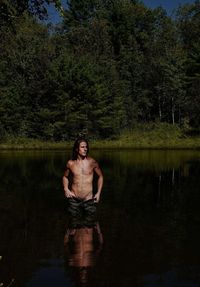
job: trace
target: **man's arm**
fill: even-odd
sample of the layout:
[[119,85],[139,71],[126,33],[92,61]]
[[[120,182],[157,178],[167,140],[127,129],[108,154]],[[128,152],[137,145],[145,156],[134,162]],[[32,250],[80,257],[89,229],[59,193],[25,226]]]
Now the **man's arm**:
[[97,201],[95,202],[99,202],[100,198],[100,196],[103,186],[103,175],[101,170],[97,162],[95,162],[95,165],[94,170],[98,177],[97,186],[97,192],[94,197],[94,199]]
[[69,190],[69,179],[68,179],[70,172],[70,163],[68,162],[66,166],[66,168],[64,172],[63,178],[62,179],[64,191],[65,197],[70,198],[74,197],[75,195],[74,193]]

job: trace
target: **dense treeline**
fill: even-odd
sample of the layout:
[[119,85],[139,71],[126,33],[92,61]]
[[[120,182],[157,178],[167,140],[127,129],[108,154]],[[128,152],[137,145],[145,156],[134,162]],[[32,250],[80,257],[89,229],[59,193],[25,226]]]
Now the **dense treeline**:
[[63,11],[59,1],[54,1],[57,8],[62,14],[63,21],[58,26],[46,25],[42,20],[47,16],[45,8],[49,1],[30,1],[4,0],[1,5],[0,32],[1,36],[0,47],[0,139],[11,136],[37,138],[48,140],[66,140],[74,137],[79,133],[87,133],[92,137],[101,138],[112,137],[126,130],[131,129],[139,123],[158,122],[167,122],[185,127],[190,126],[198,131],[200,118],[200,1],[182,6],[176,12],[176,17],[169,17],[162,8],[151,10],[139,1],[135,0],[69,0],[67,10]]

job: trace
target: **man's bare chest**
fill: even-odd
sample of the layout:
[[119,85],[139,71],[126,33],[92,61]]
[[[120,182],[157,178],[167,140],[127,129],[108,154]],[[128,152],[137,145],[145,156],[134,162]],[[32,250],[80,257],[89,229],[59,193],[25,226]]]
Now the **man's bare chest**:
[[73,166],[72,172],[75,176],[88,175],[88,176],[93,174],[93,168],[88,164],[77,164]]

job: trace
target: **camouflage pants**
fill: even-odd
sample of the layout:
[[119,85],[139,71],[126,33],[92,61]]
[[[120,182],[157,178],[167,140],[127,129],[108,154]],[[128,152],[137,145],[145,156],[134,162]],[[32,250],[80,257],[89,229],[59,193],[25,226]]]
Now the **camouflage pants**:
[[74,225],[86,226],[90,226],[94,224],[96,220],[97,207],[97,203],[93,200],[95,199],[90,199],[85,201],[77,198],[69,198],[68,201],[68,210],[70,217],[71,223]]

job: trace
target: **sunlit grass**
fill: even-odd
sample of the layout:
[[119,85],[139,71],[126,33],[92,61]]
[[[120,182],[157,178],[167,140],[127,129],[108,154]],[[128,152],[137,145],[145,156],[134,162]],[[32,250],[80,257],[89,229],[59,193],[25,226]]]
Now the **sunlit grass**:
[[35,149],[33,150],[40,149],[45,149],[43,150],[52,149],[61,149],[70,148],[72,144],[71,142],[59,142],[47,141],[43,141],[35,139],[25,138],[10,138],[5,141],[6,142],[0,143],[0,149],[8,149],[10,150],[15,149],[19,150],[28,149]]
[[93,141],[93,147],[105,148],[124,148],[147,149],[195,149],[200,148],[200,137],[188,137],[179,127],[166,124],[161,124],[157,125],[155,124],[153,125],[143,125],[132,130],[127,131],[122,133],[118,138],[114,140],[98,141]]
[[[92,148],[99,149],[123,149],[127,148],[142,149],[200,149],[200,136],[194,137],[186,136],[186,133],[177,126],[173,126],[169,124],[149,124],[147,125],[142,125],[138,126],[134,129],[126,131],[122,133],[113,139],[102,140],[90,139],[90,144]],[[18,138],[13,137],[8,139],[4,142],[0,143],[0,149],[16,149],[20,150],[25,149],[42,149],[46,150],[51,149],[67,149],[72,147],[74,141],[64,141],[60,142],[46,141],[41,141],[36,139]]]

